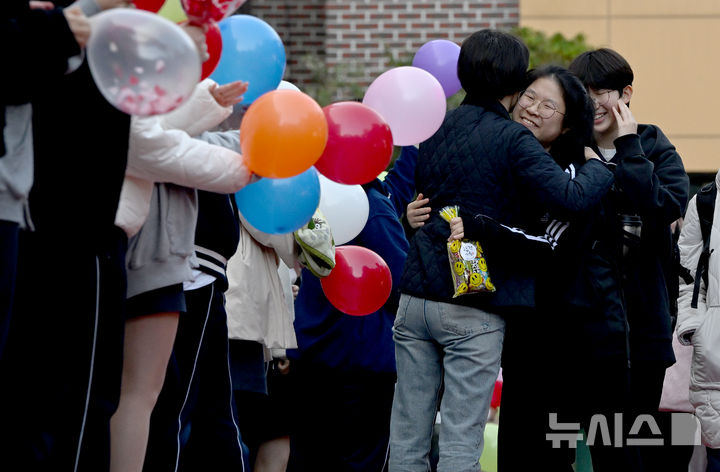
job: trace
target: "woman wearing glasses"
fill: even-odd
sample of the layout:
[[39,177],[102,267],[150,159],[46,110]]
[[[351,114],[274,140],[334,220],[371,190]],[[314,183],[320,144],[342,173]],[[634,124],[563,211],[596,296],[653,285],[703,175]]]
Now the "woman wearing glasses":
[[[627,330],[617,268],[613,263],[614,242],[618,240],[609,221],[614,214],[611,199],[607,197],[594,208],[565,222],[553,218],[567,219],[567,215],[557,212],[547,215],[539,205],[534,209],[538,218],[519,229],[507,227],[484,215],[472,216],[460,209],[466,217],[452,221],[452,239],[479,239],[487,249],[489,271],[493,271],[491,246],[502,243],[513,247],[519,260],[538,269],[535,297],[536,310],[528,317],[507,316],[503,352],[503,395],[500,419],[499,466],[501,471],[536,470],[570,471],[575,458],[575,441],[580,425],[590,432],[589,421],[593,414],[602,414],[611,422],[627,397]],[[585,162],[585,148],[592,140],[594,106],[581,82],[566,69],[554,65],[528,72],[528,86],[520,95],[512,114],[513,120],[525,126],[563,169],[574,177]],[[622,449],[604,445],[599,438],[592,447],[595,470],[602,471],[605,464],[613,465],[613,470],[632,470],[633,462]],[[408,221],[412,227],[422,226],[426,208],[414,208],[408,205]],[[624,126],[618,131],[623,134],[635,132],[632,126]],[[569,439],[553,442],[553,432]],[[527,198],[528,206],[535,206],[532,199]]]
[[[615,413],[623,411],[628,398],[628,336],[626,315],[621,290],[621,280],[615,254],[620,251],[612,194],[608,194],[598,206],[583,214],[571,218],[555,212],[541,219],[545,235],[543,244],[527,245],[526,259],[536,261],[545,268],[539,272],[536,295],[536,314],[532,319],[508,319],[503,357],[503,401],[499,433],[499,466],[501,471],[528,470],[539,466],[544,470],[571,471],[575,456],[575,439],[563,440],[583,427],[588,434],[601,432],[597,425],[590,425],[594,414],[606,420],[609,430],[614,431]],[[526,126],[564,169],[573,176],[585,163],[584,147],[590,143],[593,129],[594,107],[581,82],[566,69],[553,66],[530,72],[528,85],[513,112],[514,120]],[[616,441],[595,433],[591,446],[594,470],[636,470],[637,459],[625,448],[614,447]],[[618,135],[635,134],[638,125],[624,122],[617,131]],[[465,236],[472,238],[473,227],[477,220],[466,219]],[[527,408],[529,391],[533,399],[531,408]],[[522,444],[522,454],[518,454],[518,444]],[[528,352],[538,356],[529,360]]]

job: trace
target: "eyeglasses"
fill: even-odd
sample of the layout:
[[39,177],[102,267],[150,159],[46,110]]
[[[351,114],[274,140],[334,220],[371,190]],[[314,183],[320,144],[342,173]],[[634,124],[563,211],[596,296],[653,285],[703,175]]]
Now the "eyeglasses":
[[601,90],[596,92],[592,90],[588,90],[588,94],[591,99],[596,107],[599,106],[605,105],[609,102],[609,98],[610,94],[614,90],[605,89],[607,90]]
[[[539,102],[537,109],[537,113],[544,119],[549,119],[557,112],[565,117],[565,113],[559,111],[551,101],[544,100]],[[533,93],[526,90],[522,92],[518,101],[518,105],[525,109],[532,107],[538,100]]]

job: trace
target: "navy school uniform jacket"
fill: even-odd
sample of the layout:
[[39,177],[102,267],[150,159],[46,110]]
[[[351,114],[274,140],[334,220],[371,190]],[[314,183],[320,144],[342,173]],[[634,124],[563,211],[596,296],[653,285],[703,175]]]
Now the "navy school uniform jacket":
[[[629,352],[628,326],[621,285],[621,275],[617,256],[621,251],[616,212],[612,198],[608,193],[598,205],[566,221],[555,220],[551,214],[532,229],[508,228],[483,215],[463,218],[465,237],[469,239],[501,241],[512,246],[518,257],[530,262],[538,267],[536,307],[539,311],[536,319],[523,321],[529,328],[521,336],[530,338],[530,342],[539,342],[548,349],[556,348],[565,353],[570,352],[580,353],[584,359],[606,360],[617,359],[627,363]],[[573,161],[566,170],[573,178],[585,163],[582,155],[580,160]]]
[[[237,250],[240,238],[239,222],[237,205],[233,194],[223,194],[198,190],[198,213],[195,237],[195,254],[200,270],[217,278],[216,287],[223,292],[227,290],[228,286],[226,273],[227,261],[234,255]],[[219,132],[205,132],[196,137],[207,142],[240,152],[239,133],[235,130]]]
[[579,212],[595,206],[613,182],[613,175],[601,161],[589,161],[572,180],[544,150],[529,130],[511,120],[507,110],[497,101],[466,103],[449,113],[439,130],[430,138],[421,144],[416,169],[416,187],[433,203],[431,216],[413,236],[400,285],[401,292],[427,299],[473,306],[500,313],[510,308],[533,307],[535,302],[534,283],[536,272],[535,263],[514,256],[512,248],[501,243],[483,245],[489,272],[497,291],[491,294],[482,294],[452,298],[454,292],[446,248],[449,226],[436,211],[447,205],[459,205],[467,215],[484,214],[510,227],[527,227],[537,220],[537,204],[554,211]]
[[677,283],[671,279],[673,246],[670,224],[684,215],[687,206],[689,190],[689,179],[685,171],[681,158],[672,144],[658,127],[653,125],[639,125],[637,134],[624,136],[615,140],[616,154],[610,162],[617,165],[615,172],[615,186],[616,204],[620,213],[640,215],[642,222],[640,245],[632,251],[622,270],[624,274],[624,292],[630,331],[630,360],[656,361],[671,365],[675,360],[671,343],[672,335],[667,283]]

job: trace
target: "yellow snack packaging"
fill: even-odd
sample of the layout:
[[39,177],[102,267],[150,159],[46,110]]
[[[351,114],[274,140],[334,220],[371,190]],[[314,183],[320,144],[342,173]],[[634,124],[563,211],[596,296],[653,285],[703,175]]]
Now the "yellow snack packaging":
[[[453,298],[466,294],[495,292],[496,288],[491,281],[482,247],[478,241],[465,240],[456,240],[447,243],[447,249],[454,289]],[[458,206],[446,206],[440,210],[440,216],[448,222],[458,216]]]

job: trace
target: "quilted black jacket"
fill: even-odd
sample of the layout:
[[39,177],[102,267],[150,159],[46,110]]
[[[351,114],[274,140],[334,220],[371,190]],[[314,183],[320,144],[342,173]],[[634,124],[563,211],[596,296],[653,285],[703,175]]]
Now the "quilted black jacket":
[[484,249],[489,272],[497,291],[491,294],[474,294],[452,298],[453,288],[446,246],[449,227],[436,211],[447,205],[459,205],[464,215],[485,214],[508,226],[527,227],[538,219],[537,209],[543,207],[563,214],[580,212],[597,204],[613,181],[613,175],[599,159],[588,162],[573,180],[564,172],[543,149],[529,130],[511,120],[509,114],[499,102],[465,103],[449,113],[440,129],[429,139],[421,144],[415,176],[417,190],[429,198],[433,211],[431,217],[412,239],[399,291],[421,298],[473,306],[500,313],[508,308],[534,307],[534,278],[539,268],[533,261],[514,256],[513,248],[506,244],[485,244]]

